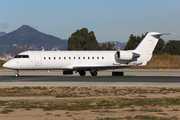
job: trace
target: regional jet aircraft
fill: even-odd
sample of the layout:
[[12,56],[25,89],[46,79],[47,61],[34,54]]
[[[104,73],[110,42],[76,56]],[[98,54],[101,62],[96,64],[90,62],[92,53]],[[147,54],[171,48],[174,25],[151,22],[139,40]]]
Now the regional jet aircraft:
[[69,71],[74,71],[78,72],[81,76],[85,76],[87,70],[88,72],[89,70],[92,76],[96,76],[97,75],[97,71],[109,69],[113,69],[122,68],[133,66],[141,66],[146,65],[148,61],[150,61],[154,49],[161,35],[166,35],[171,33],[165,33],[149,32],[145,37],[138,46],[134,50],[120,51],[66,51],[28,51],[22,52],[17,55],[13,58],[6,62],[3,66],[3,67],[17,71],[15,73],[15,77],[19,76],[19,70],[64,70],[64,72]]

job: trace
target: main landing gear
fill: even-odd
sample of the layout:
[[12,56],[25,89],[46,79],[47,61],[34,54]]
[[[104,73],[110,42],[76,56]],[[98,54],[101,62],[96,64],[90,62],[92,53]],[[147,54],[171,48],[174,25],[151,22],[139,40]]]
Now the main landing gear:
[[15,71],[15,77],[18,77],[19,75],[19,71],[17,71],[19,70]]
[[78,71],[80,75],[81,76],[85,76],[86,74],[86,72],[82,70],[83,71]]
[[[80,76],[85,76],[86,74],[87,73],[83,70],[79,71],[78,71]],[[90,71],[91,75],[93,76],[97,76],[97,71]]]
[[90,71],[91,75],[93,76],[97,76],[97,71],[92,71],[94,72]]

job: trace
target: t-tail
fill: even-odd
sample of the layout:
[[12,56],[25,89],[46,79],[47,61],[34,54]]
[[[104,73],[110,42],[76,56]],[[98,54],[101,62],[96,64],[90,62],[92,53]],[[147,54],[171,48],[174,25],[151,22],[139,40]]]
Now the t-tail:
[[133,51],[135,53],[140,55],[140,57],[139,57],[137,62],[139,63],[143,63],[140,65],[144,66],[142,65],[146,65],[147,62],[150,61],[150,60],[152,56],[152,54],[156,46],[161,35],[168,35],[172,33],[163,33],[153,32],[149,32],[145,37],[140,43]]

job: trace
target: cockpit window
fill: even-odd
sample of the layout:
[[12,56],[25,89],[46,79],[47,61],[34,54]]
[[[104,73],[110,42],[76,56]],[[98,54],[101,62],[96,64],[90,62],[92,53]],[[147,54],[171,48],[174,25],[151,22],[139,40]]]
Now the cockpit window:
[[13,58],[29,58],[29,55],[17,55]]

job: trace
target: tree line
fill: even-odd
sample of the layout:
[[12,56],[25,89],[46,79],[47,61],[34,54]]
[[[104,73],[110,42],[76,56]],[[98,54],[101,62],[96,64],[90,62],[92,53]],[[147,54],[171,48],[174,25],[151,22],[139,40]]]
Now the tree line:
[[71,37],[68,38],[68,46],[67,50],[116,50],[115,44],[111,44],[110,42],[104,43],[102,43],[102,47],[101,45],[100,47],[96,39],[94,32],[92,31],[89,32],[87,28],[82,28],[80,31],[79,28],[76,32],[72,33]]
[[[116,50],[115,44],[108,42],[106,42],[102,43],[102,47],[101,45],[100,47],[96,39],[94,32],[92,31],[89,32],[87,28],[82,28],[80,31],[79,28],[76,32],[72,33],[71,37],[68,38],[68,46],[67,50]],[[173,55],[180,55],[180,41],[172,40],[165,44],[164,40],[160,38],[157,44],[153,53],[154,54],[160,55],[164,53],[170,54]],[[137,46],[143,39],[147,33],[145,34],[140,35],[142,36],[134,36],[132,33],[130,36],[126,46],[125,45],[125,50],[132,50],[136,48]]]

